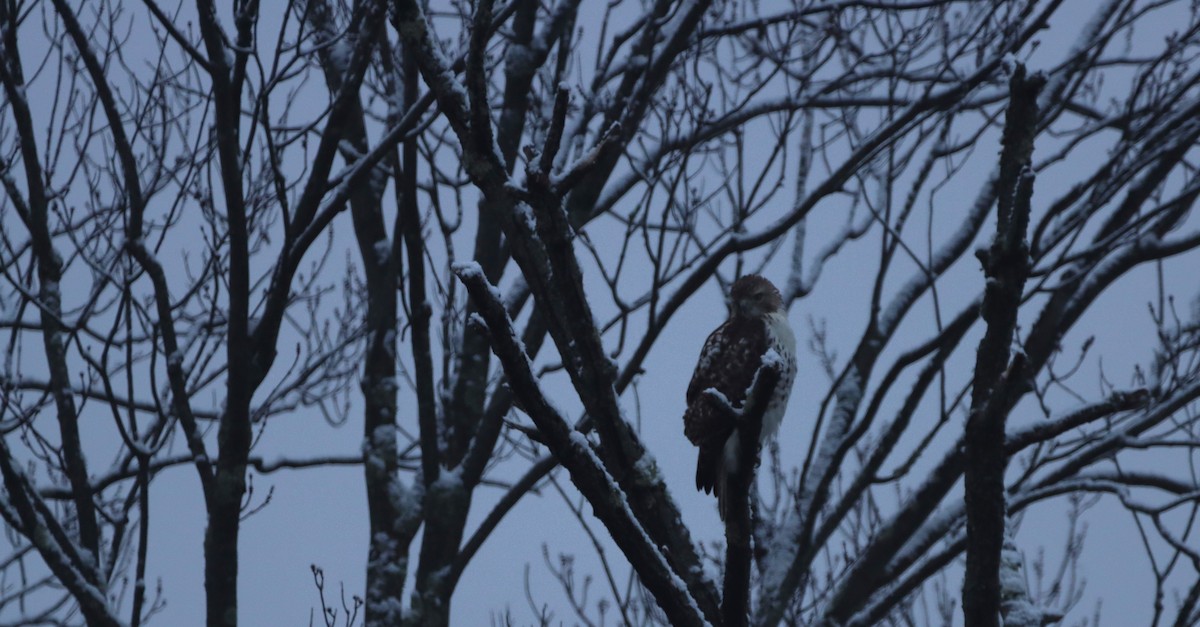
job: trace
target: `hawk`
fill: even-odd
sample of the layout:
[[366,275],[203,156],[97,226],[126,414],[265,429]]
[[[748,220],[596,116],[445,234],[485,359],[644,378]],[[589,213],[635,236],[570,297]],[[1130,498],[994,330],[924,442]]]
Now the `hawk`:
[[796,371],[795,337],[788,324],[780,293],[770,281],[759,275],[748,275],[736,280],[731,289],[732,312],[729,318],[707,337],[686,394],[687,408],[683,416],[685,436],[699,448],[696,472],[696,489],[716,493],[721,519],[726,517],[725,493],[728,476],[737,468],[739,445],[737,420],[715,395],[722,395],[734,409],[741,409],[764,358],[772,349],[779,355],[782,366],[778,385],[772,392],[762,419],[760,444],[776,432],[785,411]]

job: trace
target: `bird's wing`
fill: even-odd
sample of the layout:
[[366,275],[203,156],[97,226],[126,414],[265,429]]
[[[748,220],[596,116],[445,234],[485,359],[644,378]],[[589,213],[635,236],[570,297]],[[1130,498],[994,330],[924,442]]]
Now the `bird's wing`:
[[731,321],[726,321],[709,334],[701,350],[699,357],[686,393],[687,404],[691,405],[704,390],[717,384],[721,369],[719,364],[728,344],[727,331]]
[[730,417],[703,392],[711,388],[723,394],[733,406],[738,407],[745,401],[746,393],[761,362],[761,356],[767,351],[768,343],[765,326],[761,321],[733,319],[723,324],[710,334],[704,345],[687,391],[688,408],[684,416],[686,436],[695,443],[717,439],[722,441],[734,427]]

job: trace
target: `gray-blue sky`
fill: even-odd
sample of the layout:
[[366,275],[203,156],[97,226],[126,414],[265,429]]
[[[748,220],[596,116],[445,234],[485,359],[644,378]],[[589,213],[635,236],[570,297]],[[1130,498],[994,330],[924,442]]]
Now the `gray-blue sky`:
[[[324,569],[328,588],[336,594],[341,581],[347,595],[362,594],[367,533],[366,499],[360,470],[353,468],[284,471],[254,478],[254,503],[271,493],[271,504],[245,521],[241,543],[241,608],[244,625],[302,624],[318,601],[308,566],[315,563]],[[577,573],[594,575],[593,590],[603,591],[595,550],[553,488],[529,497],[503,522],[466,571],[454,599],[455,624],[486,624],[495,613],[511,609],[519,624],[533,620],[525,599],[525,573],[537,600],[549,605],[563,622],[573,621],[543,561],[541,552],[574,554]],[[630,417],[639,411],[644,439],[657,460],[694,536],[708,543],[722,536],[711,498],[692,491],[695,450],[682,435],[683,394],[703,338],[725,315],[717,286],[708,285],[690,301],[667,328],[644,365],[636,401],[627,393],[624,407]],[[194,470],[183,466],[162,473],[153,485],[150,578],[161,578],[169,604],[157,622],[169,625],[199,624],[203,611],[203,507]],[[1144,552],[1127,516],[1119,508],[1105,502],[1092,511],[1088,547],[1083,563],[1089,584],[1079,612],[1088,612],[1096,599],[1104,599],[1104,625],[1142,624],[1150,609]],[[1103,356],[1104,373],[1119,385],[1128,385],[1135,364],[1147,361],[1154,338],[1145,304],[1156,297],[1152,271],[1144,268],[1104,295],[1062,345],[1070,355],[1092,334],[1097,339],[1091,354]],[[843,361],[852,351],[866,319],[867,288],[877,271],[877,252],[870,246],[851,247],[831,262],[815,290],[795,304],[790,316],[802,344],[811,337],[809,319],[825,325],[829,345]],[[270,420],[255,451],[267,458],[357,452],[362,439],[356,400],[346,424],[334,430],[312,409]],[[799,463],[807,449],[817,406],[830,386],[815,356],[802,351],[799,377],[779,438],[785,466]],[[998,145],[998,133],[987,132],[978,140],[972,167],[932,197],[936,216],[953,215],[973,200]],[[1047,67],[1064,54],[1093,4],[1076,0],[1057,13],[1028,62],[1033,71]],[[1051,505],[1028,514],[1018,539],[1030,555],[1043,546],[1051,556],[1061,548],[1064,509]],[[938,284],[941,311],[952,312],[980,291],[982,279],[977,263],[968,255]],[[1039,178],[1034,203],[1064,190],[1088,164],[1070,158]],[[809,220],[809,246],[817,248],[823,235],[840,226],[846,208],[833,199],[821,204]],[[933,328],[932,301],[925,297],[902,328],[904,334],[888,351],[903,351]],[[336,222],[330,278],[336,282],[346,250],[354,250],[348,214]],[[1165,272],[1180,299],[1188,302],[1199,288],[1185,261],[1174,261]],[[560,407],[577,416],[580,408],[563,374],[547,376],[547,392]],[[1173,29],[1174,16],[1164,11],[1148,21],[1131,45],[1160,40]],[[501,492],[485,488],[473,504],[467,530],[474,529]],[[764,159],[753,152],[772,143],[765,124],[747,127],[748,159]],[[470,250],[473,197],[463,198],[467,224],[456,241],[458,251]],[[401,422],[415,431],[415,412],[411,390],[402,385]],[[595,243],[619,236],[618,225],[600,221],[586,231]],[[951,388],[962,385],[971,370],[967,352],[951,369]],[[594,49],[595,20],[580,19],[585,51]],[[1038,418],[1037,406],[1026,402],[1013,416],[1014,425]],[[585,283],[599,294],[605,289],[589,259],[585,264]],[[785,254],[768,268],[767,275],[779,281],[787,271]],[[596,318],[603,320],[615,313],[610,301],[595,299]],[[97,424],[93,442],[116,442],[108,426]],[[897,279],[884,290],[895,290],[912,264],[896,263]],[[1099,360],[1088,361],[1081,380],[1097,379]],[[520,467],[512,463],[497,471],[497,478],[514,478]],[[606,553],[623,574],[627,567],[611,544]],[[127,55],[136,59],[139,50],[137,39],[129,41]],[[1039,140],[1037,156],[1046,154],[1053,140]],[[957,570],[951,569],[947,584],[957,592]],[[107,451],[91,455],[96,463],[112,458]],[[638,7],[630,6],[622,19],[632,20]],[[1068,399],[1058,398],[1055,409],[1069,408]],[[1104,89],[1121,90],[1116,76]],[[32,356],[22,369],[39,368]],[[935,444],[945,447],[950,441],[945,434]],[[925,214],[916,212],[916,233]],[[1115,559],[1124,567],[1105,567]]]

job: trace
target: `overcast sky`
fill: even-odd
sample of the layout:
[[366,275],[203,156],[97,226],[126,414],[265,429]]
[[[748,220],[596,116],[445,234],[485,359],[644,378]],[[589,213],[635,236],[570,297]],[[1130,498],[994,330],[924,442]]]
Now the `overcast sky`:
[[[270,504],[244,521],[241,535],[240,606],[243,625],[307,625],[310,610],[319,604],[309,565],[324,568],[328,593],[363,594],[368,526],[362,471],[357,466],[287,471],[253,477],[253,504],[272,494]],[[593,574],[596,595],[604,590],[593,544],[557,492],[548,487],[522,500],[470,563],[454,596],[453,624],[482,626],[507,609],[520,625],[534,620],[526,596],[526,579],[537,603],[546,603],[567,625],[575,622],[543,560],[543,548],[556,564],[560,553],[574,555],[578,574]],[[640,417],[644,440],[664,473],[694,537],[707,543],[723,538],[714,498],[694,492],[695,448],[683,437],[681,420],[686,386],[705,335],[723,320],[726,311],[716,284],[705,287],[670,324],[645,363],[636,403],[631,393],[624,396],[626,415]],[[161,580],[168,604],[154,625],[201,625],[204,602],[202,545],[206,520],[196,472],[188,465],[160,473],[151,488],[153,504],[149,577]],[[1096,600],[1103,599],[1103,625],[1140,625],[1148,619],[1153,586],[1133,521],[1120,508],[1101,503],[1091,515],[1085,564],[1088,586],[1077,616],[1089,615]],[[1091,334],[1097,336],[1092,355],[1102,355],[1105,375],[1122,386],[1130,384],[1134,365],[1148,361],[1155,336],[1144,304],[1156,297],[1148,268],[1105,293],[1063,345],[1073,351]],[[815,290],[795,305],[789,314],[802,348],[811,337],[810,320],[826,326],[829,344],[843,361],[853,350],[866,319],[869,290],[845,288],[869,284],[878,269],[876,256],[853,250],[834,259]],[[354,406],[347,424],[334,429],[314,410],[270,420],[255,452],[269,458],[281,455],[293,458],[359,451],[363,428]],[[818,404],[830,385],[814,356],[801,350],[798,380],[778,438],[784,465],[797,464],[806,452]],[[1028,63],[1033,71],[1060,60],[1092,7],[1092,0],[1071,0],[1056,14]],[[1031,557],[1040,547],[1057,556],[1065,533],[1063,506],[1051,503],[1035,509],[1023,522],[1018,541]],[[954,311],[981,291],[982,275],[974,258],[967,254],[942,282],[942,311]],[[934,201],[952,207],[974,199],[984,174],[982,167],[939,192]],[[340,277],[346,250],[355,250],[349,213],[337,219],[330,277]],[[1087,170],[1074,161],[1038,181],[1034,199],[1054,197],[1071,183],[1071,169]],[[1195,274],[1178,262],[1168,269],[1167,281],[1186,303],[1200,290]],[[835,200],[817,207],[808,228],[813,242],[841,223]],[[547,390],[555,403],[577,417],[580,407],[563,376],[548,376]],[[469,534],[504,491],[488,487],[477,492],[467,527]],[[1138,36],[1158,43],[1176,27],[1172,15],[1164,12],[1148,20]],[[415,407],[410,389],[402,388],[400,422],[415,431]],[[748,127],[746,145],[752,150],[773,144],[763,125]],[[615,225],[598,222],[587,230],[594,243],[617,235]],[[577,49],[594,50],[595,20],[579,19],[585,40]],[[998,135],[989,132],[980,139],[980,153],[998,154]],[[1022,404],[1011,420],[1015,425],[1038,417],[1034,408]],[[474,234],[469,225],[460,232],[459,251],[469,251]],[[907,324],[905,330],[916,342],[933,323],[924,324]],[[112,439],[111,424],[91,426],[95,440]],[[48,107],[47,90],[29,92],[35,109]],[[511,463],[501,467],[497,478],[515,479],[522,467]],[[605,547],[624,578],[627,567],[614,546]],[[786,268],[781,263],[768,267],[768,277],[782,283]],[[275,3],[264,3],[264,30],[271,28]],[[603,286],[587,265],[584,279],[590,287]],[[1080,377],[1098,379],[1095,359]],[[890,351],[903,351],[912,346],[902,338]],[[139,42],[135,37],[126,56],[137,57]],[[585,504],[588,523],[605,535]],[[555,474],[577,502],[565,475]],[[97,465],[110,461],[105,455],[90,455]],[[947,583],[957,593],[956,569]],[[597,10],[599,3],[584,3],[584,12]],[[932,312],[928,298],[916,307]],[[470,221],[474,205],[468,204],[464,215]],[[512,267],[501,286],[512,284]],[[970,362],[955,364],[969,374]],[[600,309],[598,320],[614,313]],[[1121,89],[1115,80],[1105,88]]]

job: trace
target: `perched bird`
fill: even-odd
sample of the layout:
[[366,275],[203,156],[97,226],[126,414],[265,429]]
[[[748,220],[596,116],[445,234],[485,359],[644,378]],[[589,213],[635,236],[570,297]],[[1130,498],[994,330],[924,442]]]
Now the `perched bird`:
[[[703,347],[686,395],[687,407],[683,417],[685,436],[699,448],[696,473],[696,489],[716,493],[721,518],[726,518],[727,481],[738,466],[739,438],[739,417],[734,413],[742,408],[764,357],[773,349],[778,355],[782,365],[778,385],[773,389],[762,419],[759,444],[775,434],[784,414],[796,372],[795,337],[788,324],[780,292],[770,281],[759,275],[748,275],[736,280],[731,289],[732,312],[729,318],[709,335]],[[725,407],[720,397],[729,403]]]

